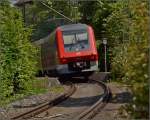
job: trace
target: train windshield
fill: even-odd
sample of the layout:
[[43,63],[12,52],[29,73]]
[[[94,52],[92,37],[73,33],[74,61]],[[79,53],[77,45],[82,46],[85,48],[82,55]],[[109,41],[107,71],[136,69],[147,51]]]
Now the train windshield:
[[74,51],[78,51],[87,50],[89,48],[88,35],[87,31],[64,31],[63,34],[64,45],[65,51],[70,52]]

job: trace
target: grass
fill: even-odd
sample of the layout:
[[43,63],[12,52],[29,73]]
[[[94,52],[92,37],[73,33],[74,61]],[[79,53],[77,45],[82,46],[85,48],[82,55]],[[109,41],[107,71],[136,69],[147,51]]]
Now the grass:
[[64,92],[64,88],[61,86],[54,86],[56,87],[51,87],[50,90],[51,91],[55,93],[60,93]]
[[26,91],[23,91],[20,93],[6,97],[0,100],[0,106],[4,107],[8,104],[12,102],[23,98],[27,96],[33,95],[37,95],[41,93],[45,93],[51,91],[54,93],[60,93],[64,91],[64,88],[61,86],[50,87],[48,86],[49,82],[48,78],[44,78],[40,79],[37,79],[31,80],[27,82],[26,81],[27,89]]

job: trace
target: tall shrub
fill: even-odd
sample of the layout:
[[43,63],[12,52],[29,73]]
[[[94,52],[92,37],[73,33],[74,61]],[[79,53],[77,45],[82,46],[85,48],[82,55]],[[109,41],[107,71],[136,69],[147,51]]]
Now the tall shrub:
[[13,7],[11,7],[9,2],[6,0],[2,0],[0,3],[0,87],[0,98],[3,99],[3,98],[20,92],[27,89],[28,88],[26,84],[27,81],[31,80],[36,71],[35,67],[36,63],[35,57],[37,52],[36,48],[31,45],[30,41],[31,29],[25,27],[23,22],[22,17],[19,11]]
[[148,70],[148,52],[149,48],[148,41],[148,22],[149,18],[148,11],[148,1],[134,0],[129,0],[125,1],[120,1],[115,4],[114,12],[112,14],[108,19],[107,24],[109,34],[110,33],[113,44],[113,49],[114,56],[112,62],[112,69],[113,73],[120,73],[119,77],[117,74],[116,79],[119,78],[120,82],[124,82],[126,84],[131,85],[130,89],[131,89],[133,96],[132,102],[131,103],[127,105],[126,109],[131,116],[131,118],[142,119],[148,118],[149,109],[148,107],[149,99]]

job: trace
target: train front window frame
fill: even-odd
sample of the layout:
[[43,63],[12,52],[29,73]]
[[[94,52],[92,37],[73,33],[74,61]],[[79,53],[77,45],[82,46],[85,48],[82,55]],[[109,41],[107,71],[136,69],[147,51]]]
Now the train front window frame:
[[88,40],[89,36],[87,30],[78,30],[74,31],[63,31],[63,40],[65,51],[69,52],[78,51],[83,51],[89,49],[89,38]]

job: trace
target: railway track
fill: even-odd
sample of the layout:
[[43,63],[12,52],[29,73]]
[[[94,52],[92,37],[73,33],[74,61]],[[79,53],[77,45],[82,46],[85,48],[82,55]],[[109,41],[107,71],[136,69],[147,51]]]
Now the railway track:
[[[77,114],[76,117],[71,118],[74,120],[84,120],[91,119],[99,112],[100,112],[107,103],[109,101],[110,95],[110,91],[106,84],[100,81],[90,80],[89,81],[90,83],[93,82],[97,84],[98,84],[98,86],[102,87],[103,91],[103,93],[101,97],[91,106],[88,109],[78,112],[78,116]],[[38,115],[46,111],[56,105],[60,103],[68,98],[73,95],[76,90],[75,84],[71,83],[70,82],[70,86],[69,90],[62,95],[59,96],[55,99],[50,102],[45,103],[39,106],[32,110],[25,113],[19,115],[12,118],[10,119],[15,120],[31,119],[32,120],[33,117],[37,118],[39,117],[35,117]],[[70,116],[70,114],[68,113],[66,114],[58,114],[50,116],[42,117],[41,118],[41,119],[45,119],[47,120],[52,118],[56,118],[57,120],[57,116],[60,120],[60,118],[66,116]],[[68,118],[64,119],[66,120]],[[67,109],[69,109],[68,107]],[[40,119],[40,117],[38,118]]]
[[48,109],[49,109],[54,106],[58,104],[66,99],[74,93],[76,89],[75,85],[71,83],[69,83],[70,85],[70,87],[68,91],[54,99],[49,102],[43,103],[42,105],[38,106],[35,108],[29,111],[16,116],[11,118],[11,120],[19,120],[28,119],[36,115],[37,115],[42,112],[47,110]]
[[86,120],[91,119],[99,112],[103,109],[109,100],[111,96],[111,92],[107,85],[104,83],[100,81],[94,81],[101,86],[103,88],[104,92],[104,93],[100,99],[94,104],[86,110],[82,112],[79,116],[78,116],[73,120]]

